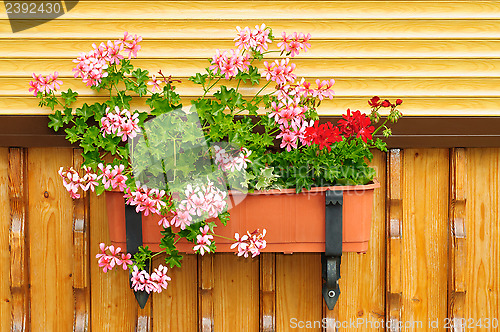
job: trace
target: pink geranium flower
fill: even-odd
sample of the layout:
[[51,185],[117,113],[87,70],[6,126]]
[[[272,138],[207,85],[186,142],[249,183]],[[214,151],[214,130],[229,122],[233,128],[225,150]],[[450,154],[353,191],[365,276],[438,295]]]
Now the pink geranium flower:
[[295,64],[289,62],[289,58],[287,58],[280,61],[278,59],[271,63],[264,61],[265,72],[265,76],[267,80],[275,81],[279,85],[284,85],[288,82],[294,82],[296,75],[292,73],[295,68]]

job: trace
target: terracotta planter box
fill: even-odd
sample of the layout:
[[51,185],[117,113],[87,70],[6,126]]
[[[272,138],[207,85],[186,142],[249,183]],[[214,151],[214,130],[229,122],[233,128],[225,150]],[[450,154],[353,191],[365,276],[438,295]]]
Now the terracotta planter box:
[[[248,194],[241,203],[230,209],[231,218],[227,226],[219,225],[214,232],[226,237],[233,238],[235,232],[242,234],[260,228],[266,228],[267,232],[266,236],[267,246],[265,251],[290,253],[297,252],[325,252],[325,190],[343,191],[343,252],[367,252],[370,235],[374,189],[381,186],[376,180],[373,184],[353,186],[318,187],[297,195],[293,189],[277,190]],[[106,197],[109,225],[110,238],[113,245],[126,249],[125,212],[123,194],[119,192],[106,192]],[[159,217],[150,215],[142,218],[143,230],[143,245],[148,247],[153,251],[159,251],[162,227],[158,225]],[[217,252],[234,252],[229,248],[232,242],[216,237]],[[177,247],[181,252],[192,253],[193,243],[179,241]],[[238,200],[238,195],[230,198]]]

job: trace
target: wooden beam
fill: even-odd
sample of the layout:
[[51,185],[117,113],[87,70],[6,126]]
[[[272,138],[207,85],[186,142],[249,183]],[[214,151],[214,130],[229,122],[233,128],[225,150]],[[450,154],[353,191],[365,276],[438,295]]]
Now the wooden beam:
[[[82,196],[78,199],[73,199],[73,288],[75,308],[74,309],[73,332],[86,332],[89,328],[90,302],[90,288],[89,283],[90,279],[89,258],[89,234],[88,230],[89,224],[89,197],[86,192],[82,192]],[[73,154],[73,165],[74,169],[80,169],[83,162],[82,149],[74,149]]]
[[199,301],[198,308],[199,317],[198,330],[200,332],[210,332],[214,331],[213,292],[214,284],[213,255],[206,255],[204,256],[198,257],[198,303]]
[[9,148],[8,166],[10,209],[11,211],[10,216],[11,220],[9,241],[10,245],[10,284],[12,304],[11,319],[11,331],[16,332],[30,331],[30,304],[29,255],[28,245],[29,241],[29,237],[27,223],[27,171],[26,167],[27,161],[25,149],[17,148]]
[[450,234],[449,249],[449,257],[450,261],[449,268],[448,315],[452,322],[452,331],[463,331],[464,328],[462,319],[466,319],[465,307],[466,285],[467,253],[466,228],[467,174],[467,159],[465,149],[461,148],[451,149],[450,160],[450,181],[449,230]]
[[401,258],[402,240],[403,236],[402,231],[403,201],[402,203],[403,173],[402,169],[403,161],[403,151],[399,149],[394,149],[389,151],[388,155],[387,170],[387,247],[387,279],[386,320],[391,323],[391,327],[390,331],[401,331],[397,327],[402,320],[402,281]]
[[260,325],[260,331],[265,332],[272,332],[276,331],[276,279],[275,275],[276,271],[276,253],[262,253],[260,256]]

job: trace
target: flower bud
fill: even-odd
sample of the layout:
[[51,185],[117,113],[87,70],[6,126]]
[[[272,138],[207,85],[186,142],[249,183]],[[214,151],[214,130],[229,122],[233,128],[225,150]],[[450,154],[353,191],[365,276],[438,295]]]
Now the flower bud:
[[381,104],[382,107],[390,107],[391,105],[391,104],[388,100],[384,100]]

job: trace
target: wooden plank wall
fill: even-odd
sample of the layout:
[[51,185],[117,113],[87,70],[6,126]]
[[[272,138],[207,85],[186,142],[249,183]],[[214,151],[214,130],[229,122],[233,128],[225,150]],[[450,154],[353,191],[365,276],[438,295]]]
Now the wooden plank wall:
[[[61,184],[57,172],[60,165],[79,165],[79,150],[55,148],[0,149],[0,265],[0,331],[290,331],[308,322],[313,326],[308,331],[384,331],[383,321],[402,324],[402,328],[390,331],[443,331],[452,318],[465,319],[470,331],[488,331],[486,319],[490,319],[491,326],[500,319],[498,274],[500,265],[499,214],[500,149],[418,149],[392,150],[387,154],[376,153],[373,162],[382,186],[376,191],[370,247],[367,254],[345,253],[342,259],[340,285],[342,293],[336,308],[328,312],[322,300],[320,254],[289,254],[264,253],[257,259],[242,259],[232,254],[219,254],[200,257],[187,255],[182,268],[171,270],[172,281],[166,292],[151,297],[145,309],[139,308],[129,287],[127,274],[119,271],[102,274],[94,258],[100,242],[109,242],[104,198],[91,195],[72,201]],[[336,322],[344,326],[339,329],[332,328]],[[480,318],[482,327],[475,326]],[[464,331],[457,326],[453,331]]]
[[[105,200],[90,195],[76,201],[69,200],[57,176],[58,166],[79,165],[78,150],[44,148],[0,149],[0,275],[0,331],[289,331],[292,321],[351,322],[373,322],[358,328],[348,324],[342,331],[383,331],[382,321],[423,323],[402,330],[435,330],[426,324],[436,321],[440,331],[448,318],[466,319],[499,318],[499,171],[500,149],[420,149],[392,150],[387,155],[377,154],[374,160],[382,186],[376,193],[370,249],[366,255],[348,254],[343,256],[341,285],[343,293],[335,310],[329,312],[322,302],[319,254],[263,254],[259,259],[244,261],[226,253],[202,258],[186,256],[183,267],[172,272],[172,286],[163,294],[153,297],[143,311],[137,307],[124,273],[100,273],[94,259],[99,243],[108,241]],[[264,22],[279,35],[282,30],[311,32],[313,49],[295,58],[298,74],[308,78],[336,78],[336,99],[322,104],[321,115],[342,114],[348,107],[366,110],[366,99],[374,95],[404,99],[404,115],[500,115],[500,1],[156,1],[80,1],[74,9],[57,19],[13,35],[5,11],[0,10],[0,114],[47,114],[26,90],[32,71],[45,75],[58,69],[64,80],[64,87],[80,91],[83,103],[103,99],[71,76],[72,60],[94,42],[119,38],[124,31],[144,36],[137,64],[155,72],[159,69],[183,81],[178,90],[186,100],[201,93],[186,78],[205,67],[215,48],[231,48],[236,26],[253,26]],[[249,95],[256,90],[246,86],[239,90]],[[335,331],[331,328],[316,327],[309,330]],[[469,330],[492,330],[483,325]]]
[[[48,111],[36,107],[36,100],[28,92],[28,84],[32,71],[46,75],[57,69],[65,81],[63,87],[78,90],[83,97],[81,103],[102,99],[73,77],[71,61],[82,51],[88,51],[93,43],[118,38],[126,31],[144,36],[137,63],[154,73],[160,70],[183,80],[178,91],[187,99],[200,95],[199,88],[186,79],[206,67],[216,48],[226,49],[232,47],[236,26],[254,26],[263,22],[272,27],[279,38],[281,31],[303,31],[312,33],[312,50],[293,59],[297,66],[297,74],[307,79],[324,78],[336,78],[336,100],[324,101],[320,113],[330,115],[343,113],[348,107],[367,110],[366,99],[376,95],[404,99],[404,114],[409,115],[500,115],[500,1],[465,0],[449,1],[366,1],[266,1],[96,1],[82,0],[71,10],[56,20],[13,34],[5,11],[0,10],[0,114],[42,114]],[[239,89],[245,94],[254,93],[258,87]],[[144,102],[139,100],[134,106],[144,108]]]

